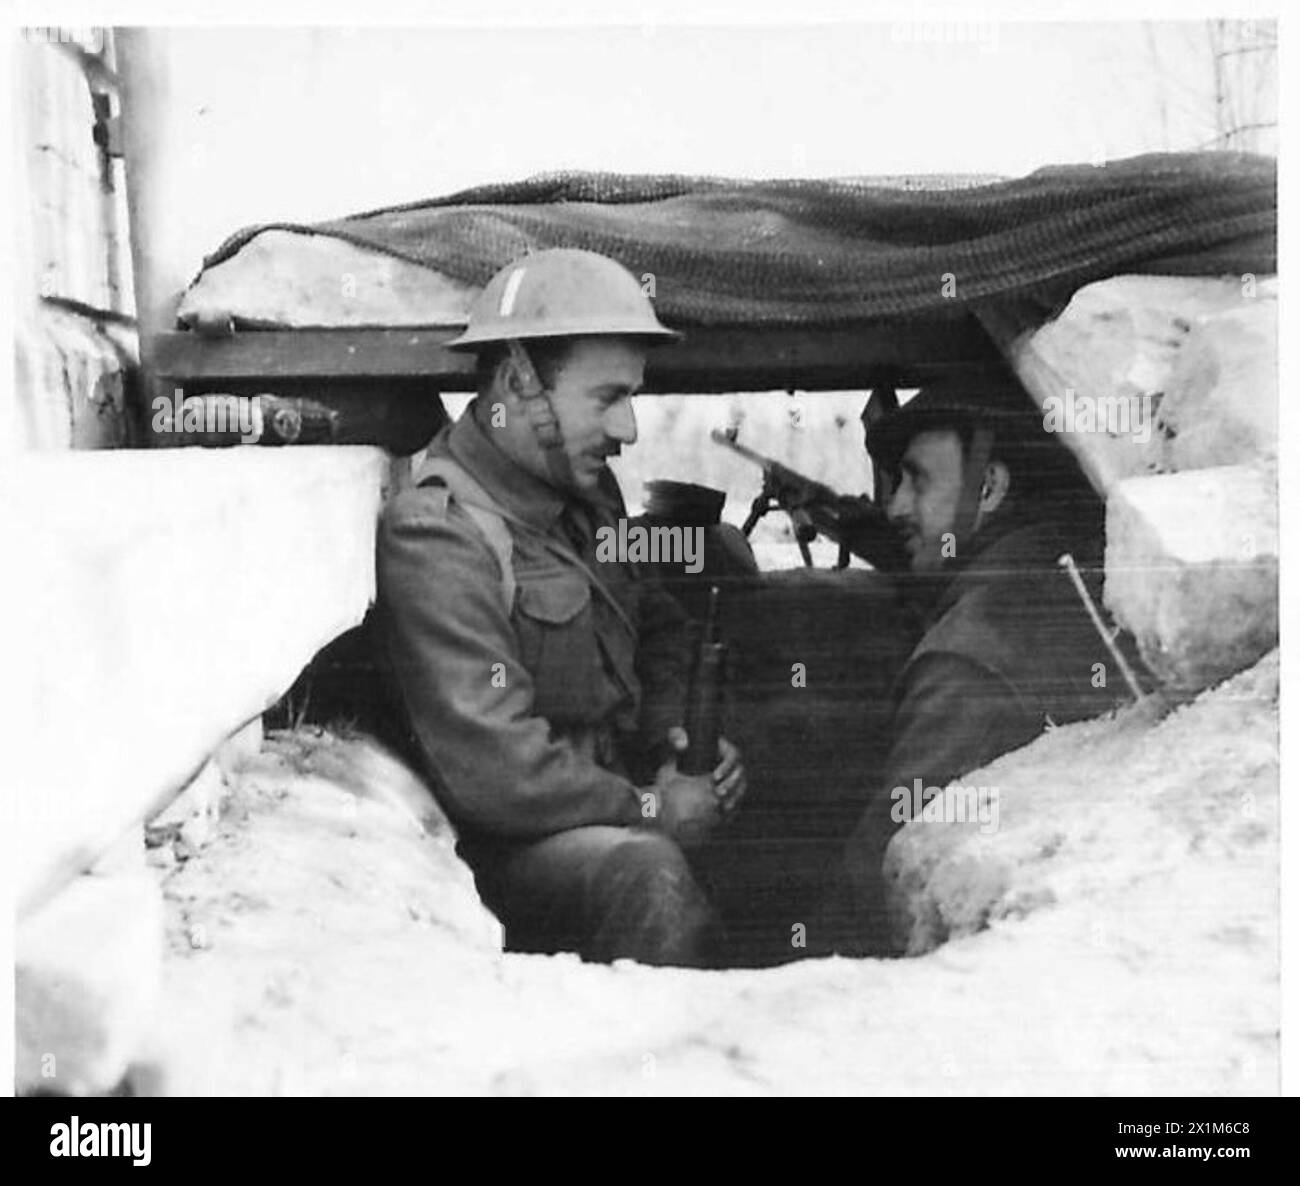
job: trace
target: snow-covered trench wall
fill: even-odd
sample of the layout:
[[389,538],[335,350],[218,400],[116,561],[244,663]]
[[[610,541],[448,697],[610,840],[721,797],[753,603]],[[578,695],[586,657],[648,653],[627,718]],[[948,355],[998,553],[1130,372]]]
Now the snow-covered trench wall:
[[18,127],[16,380],[0,407],[0,545],[14,617],[3,675],[7,783],[15,793],[14,827],[3,836],[17,910],[16,952],[17,1076],[21,1090],[104,1090],[116,1081],[159,991],[164,937],[162,894],[144,859],[144,824],[185,790],[194,811],[211,813],[225,758],[260,741],[260,714],[281,695],[319,648],[361,619],[374,594],[374,533],[390,463],[378,449],[125,449],[140,438],[128,397],[137,381],[135,306],[121,148],[118,60],[108,29],[33,29],[14,45],[23,115]]
[[1214,278],[1122,276],[1083,287],[1053,322],[1001,344],[1025,386],[1043,410],[1045,426],[1059,432],[1108,503],[1105,602],[1119,624],[1136,637],[1145,663],[1168,690],[1187,696],[1249,665],[1277,644],[1278,628],[1278,438],[1277,277],[1249,275]]

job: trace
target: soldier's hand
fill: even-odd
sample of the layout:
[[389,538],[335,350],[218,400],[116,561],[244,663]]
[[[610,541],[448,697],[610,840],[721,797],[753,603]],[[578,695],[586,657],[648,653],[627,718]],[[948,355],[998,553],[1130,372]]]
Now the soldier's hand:
[[719,737],[718,747],[720,762],[711,775],[714,786],[714,791],[719,800],[724,817],[729,815],[737,806],[747,790],[747,778],[739,749],[724,737]]
[[[725,818],[733,811],[747,790],[747,779],[739,749],[724,737],[719,737],[718,744],[719,763],[710,774],[714,791]],[[668,740],[677,754],[685,753],[689,745],[689,738],[685,729],[676,725],[668,731]]]
[[721,808],[709,776],[690,776],[679,773],[673,761],[661,766],[654,783],[647,793],[654,795],[656,804],[655,818],[657,826],[685,850],[703,842],[720,822]]

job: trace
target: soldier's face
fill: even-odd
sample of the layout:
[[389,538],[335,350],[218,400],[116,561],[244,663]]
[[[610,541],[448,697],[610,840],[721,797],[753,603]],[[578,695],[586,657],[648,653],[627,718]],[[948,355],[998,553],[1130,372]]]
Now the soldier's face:
[[582,493],[594,492],[609,457],[637,440],[637,427],[631,399],[643,384],[646,350],[633,339],[592,337],[575,339],[558,370],[552,385],[551,401],[563,435],[564,445],[576,487]]
[[912,438],[900,462],[898,480],[886,507],[887,517],[902,534],[912,570],[917,572],[936,571],[954,552],[956,523],[963,482],[963,458],[960,436],[952,429],[919,432]]

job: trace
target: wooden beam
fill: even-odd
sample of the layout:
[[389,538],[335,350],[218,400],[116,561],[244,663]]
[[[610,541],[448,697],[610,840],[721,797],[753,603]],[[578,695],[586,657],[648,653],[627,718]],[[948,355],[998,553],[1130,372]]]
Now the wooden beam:
[[322,378],[330,377],[369,378],[411,376],[432,377],[445,382],[445,390],[472,390],[474,357],[444,349],[444,343],[459,335],[459,329],[401,329],[248,331],[220,337],[187,332],[160,333],[155,342],[158,373],[176,381],[200,381],[237,379]]
[[[1003,365],[996,347],[973,318],[938,321],[894,322],[843,328],[698,328],[688,331],[685,341],[652,352],[647,370],[647,393],[723,392],[772,389],[831,390],[868,386],[885,372],[896,385],[918,384],[952,369],[992,369]],[[238,332],[225,338],[186,332],[162,333],[153,340],[157,372],[172,382],[193,385],[240,379],[426,377],[446,392],[473,389],[473,358],[444,348],[460,331],[453,329],[274,330]]]
[[647,371],[647,390],[662,392],[718,392],[774,389],[833,390],[869,386],[884,375],[900,386],[923,382],[954,368],[982,368],[1002,365],[996,346],[972,319],[923,322],[895,322],[840,328],[767,329],[759,327],[690,330],[683,342],[651,354]]

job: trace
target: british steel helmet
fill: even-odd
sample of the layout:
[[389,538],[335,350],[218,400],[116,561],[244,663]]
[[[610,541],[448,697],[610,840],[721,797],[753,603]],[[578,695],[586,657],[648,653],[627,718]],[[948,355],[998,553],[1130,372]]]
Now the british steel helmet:
[[523,256],[499,271],[489,281],[471,307],[466,332],[446,344],[449,349],[468,350],[503,341],[590,335],[630,336],[666,342],[681,336],[661,324],[640,282],[618,262],[597,253],[573,248],[552,248]]

